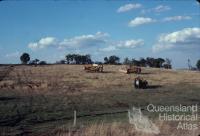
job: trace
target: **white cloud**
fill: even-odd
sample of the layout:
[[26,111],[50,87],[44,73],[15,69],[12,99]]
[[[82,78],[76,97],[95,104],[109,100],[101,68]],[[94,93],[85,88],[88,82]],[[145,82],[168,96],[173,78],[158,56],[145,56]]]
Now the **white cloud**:
[[140,46],[144,44],[144,41],[142,39],[134,40],[133,39],[131,40],[122,41],[118,42],[117,47],[122,48],[134,48]]
[[115,51],[121,49],[127,49],[125,48],[131,49],[144,45],[144,40],[140,39],[135,40],[133,39],[129,40],[121,41],[116,41],[111,43],[111,46],[106,47],[99,50],[102,51],[106,52]]
[[159,5],[155,7],[150,9],[144,9],[140,12],[143,14],[153,12],[158,13],[171,10],[172,9],[168,6],[164,5]]
[[68,48],[72,48],[89,47],[93,47],[98,45],[103,44],[106,42],[106,37],[110,36],[106,33],[98,32],[96,34],[92,35],[84,35],[78,36],[71,38],[65,39],[61,41],[59,41],[54,37],[48,37],[42,38],[37,42],[32,42],[28,44],[28,47],[32,49],[33,50],[37,49],[41,49],[46,48],[52,46],[57,47],[59,49]]
[[151,18],[140,17],[136,17],[136,18],[130,21],[129,24],[130,27],[135,27],[140,25],[152,23],[157,21],[156,20]]
[[118,13],[130,11],[130,10],[135,9],[141,8],[142,6],[143,5],[137,3],[135,4],[127,4],[120,7],[119,7],[117,11]]
[[89,47],[87,46],[91,47],[98,46],[102,44],[105,44],[106,40],[106,39],[109,35],[107,33],[97,32],[96,34],[92,35],[87,35],[77,36],[69,39],[65,39],[59,43],[59,48],[67,47],[68,48],[79,48],[84,46],[85,47]]
[[158,5],[157,7],[153,8],[153,11],[157,12],[161,12],[170,10],[171,8],[169,6],[163,5]]
[[6,54],[5,57],[8,58],[15,58],[20,56],[20,54],[17,50],[16,52]]
[[167,34],[161,34],[156,44],[152,48],[154,52],[156,52],[166,50],[172,49],[183,50],[193,49],[198,50],[200,49],[200,28],[194,27],[192,28],[185,28],[179,31],[177,31]]
[[186,20],[190,20],[192,18],[189,16],[173,16],[171,17],[167,17],[162,20],[165,21],[177,21]]
[[108,52],[115,51],[118,49],[114,46],[110,46],[103,48],[98,51]]
[[37,42],[32,42],[28,44],[28,47],[34,50],[36,49],[40,49],[45,48],[50,46],[54,46],[57,45],[58,42],[56,38],[52,37],[46,37],[41,39]]
[[29,43],[28,46],[30,48],[34,50],[36,49],[40,49],[49,47],[53,45],[55,48],[63,50],[64,49],[69,49],[75,51],[82,51],[89,48],[91,52],[91,50],[95,51],[95,50],[99,51],[108,52],[117,50],[125,48],[135,48],[144,44],[144,41],[141,39],[137,39],[135,40],[133,39],[121,41],[116,41],[109,38],[109,34],[108,33],[98,32],[94,34],[92,34],[77,36],[70,38],[63,39],[62,41],[58,41],[56,38],[52,37],[41,38],[38,42]]
[[196,1],[195,1],[194,5],[199,6],[200,6],[200,2]]

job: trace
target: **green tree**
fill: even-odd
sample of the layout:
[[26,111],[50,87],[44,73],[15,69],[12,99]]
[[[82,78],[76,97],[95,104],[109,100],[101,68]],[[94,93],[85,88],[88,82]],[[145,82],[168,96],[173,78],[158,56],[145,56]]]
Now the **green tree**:
[[113,55],[109,57],[109,64],[118,64],[120,60],[120,58],[114,55]]
[[133,64],[135,66],[140,66],[140,62],[137,60],[133,58],[131,62],[131,64]]
[[71,60],[72,62],[71,58],[71,54],[67,54],[65,58],[66,58],[67,64],[70,64]]
[[22,63],[23,64],[27,64],[30,60],[30,55],[27,53],[23,53],[20,58],[20,59]]
[[154,58],[148,57],[146,59],[147,62],[146,62],[149,67],[153,67],[154,65]]
[[37,65],[39,61],[39,59],[33,59],[35,60],[31,60],[30,59],[29,64],[33,65]]
[[140,58],[140,62],[139,60],[140,64],[140,66],[145,67],[147,62],[144,58]]
[[155,59],[156,62],[154,63],[156,63],[155,66],[155,67],[160,68],[164,65],[162,64],[166,61],[162,58]]
[[65,64],[67,62],[64,60],[60,60],[59,64],[60,63],[61,64]]
[[127,65],[131,64],[131,62],[127,56],[124,60],[123,64]]
[[198,60],[196,65],[198,70],[200,70],[200,59]]
[[69,54],[65,56],[67,64],[75,63],[76,64],[91,64],[92,62],[91,58],[89,54],[84,55],[76,54]]
[[166,64],[171,65],[172,60],[171,60],[168,58],[165,59]]
[[86,61],[87,64],[91,64],[92,62],[91,56],[88,54],[85,55]]
[[108,57],[104,57],[104,63],[107,64],[108,64],[108,60],[109,62]]
[[46,65],[48,63],[45,61],[41,61],[37,64],[42,65]]

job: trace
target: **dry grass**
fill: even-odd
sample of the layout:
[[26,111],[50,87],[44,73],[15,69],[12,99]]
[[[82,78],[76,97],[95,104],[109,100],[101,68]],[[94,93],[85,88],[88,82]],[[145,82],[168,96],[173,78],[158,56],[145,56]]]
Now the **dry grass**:
[[[73,110],[77,110],[80,117],[78,120],[78,128],[71,128],[70,133],[72,135],[96,135],[110,135],[110,132],[113,136],[118,135],[145,135],[135,131],[132,125],[121,123],[127,121],[127,113],[119,114],[119,117],[114,116],[108,117],[103,122],[103,125],[95,122],[95,119],[102,120],[103,116],[90,118],[89,120],[94,120],[95,123],[88,125],[81,127],[83,123],[86,119],[84,115],[94,116],[98,113],[105,113],[126,110],[132,106],[139,106],[144,109],[150,103],[157,104],[170,105],[183,104],[187,105],[194,104],[199,104],[200,92],[200,72],[189,71],[156,69],[148,68],[142,68],[142,74],[139,74],[150,83],[150,89],[140,90],[134,89],[132,85],[134,78],[139,75],[134,74],[125,74],[118,71],[122,66],[116,66],[110,65],[104,66],[104,73],[88,73],[83,70],[83,66],[79,65],[48,65],[44,66],[15,66],[8,71],[8,67],[0,67],[0,131],[0,135],[17,135],[46,134],[49,130],[53,130],[52,134],[69,135],[68,130],[72,124]],[[164,126],[161,123],[161,129],[163,126],[163,135],[168,132],[176,132],[171,130],[171,124]],[[120,122],[115,122],[116,118],[120,120]],[[148,115],[152,117],[157,115]],[[63,123],[59,121],[67,121]]]
[[[81,92],[99,92],[99,89],[102,90],[102,88],[113,88],[111,89],[120,88],[132,88],[132,83],[134,79],[137,75],[133,74],[127,75],[118,71],[122,66],[111,66],[113,65],[104,66],[104,73],[88,73],[83,70],[83,66],[79,65],[54,65],[50,66],[40,66],[36,67],[30,66],[16,66],[3,81],[0,82],[0,88],[3,89],[9,88],[17,90],[18,89],[30,90],[31,89],[36,90],[45,91],[49,91],[49,89],[54,88],[61,89],[65,92],[66,91],[72,91],[72,93]],[[146,68],[142,68],[142,73],[140,76],[148,80],[150,85],[161,85],[167,86],[180,84],[184,84],[195,85],[200,86],[200,72],[188,71],[179,71],[159,69]]]
[[83,126],[80,128],[79,129],[67,128],[64,126],[61,127],[55,131],[54,132],[55,135],[58,136],[198,136],[200,132],[199,130],[178,130],[172,123],[168,122],[169,123],[157,122],[156,124],[160,129],[160,133],[158,134],[142,132],[143,131],[137,131],[134,126],[129,124],[116,122],[110,123],[105,123],[101,122],[103,123],[96,123],[85,127]]

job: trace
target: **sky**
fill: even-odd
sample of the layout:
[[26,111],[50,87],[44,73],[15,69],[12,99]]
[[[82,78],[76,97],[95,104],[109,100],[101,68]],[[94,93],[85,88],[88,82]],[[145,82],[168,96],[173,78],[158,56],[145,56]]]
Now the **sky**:
[[43,1],[25,0],[18,1],[12,0],[2,0],[0,4],[0,63],[20,63],[20,55],[25,52],[29,53],[32,59],[37,59],[46,61],[52,63],[59,60],[64,59],[66,54],[71,53],[90,54],[93,60],[98,61],[103,61],[104,56],[116,55],[120,57],[122,62],[125,57],[139,59],[142,57],[168,58],[172,60],[172,64],[174,68],[187,68],[187,59],[190,59],[193,66],[195,66],[197,60],[200,59],[200,4],[193,0],[41,0]]

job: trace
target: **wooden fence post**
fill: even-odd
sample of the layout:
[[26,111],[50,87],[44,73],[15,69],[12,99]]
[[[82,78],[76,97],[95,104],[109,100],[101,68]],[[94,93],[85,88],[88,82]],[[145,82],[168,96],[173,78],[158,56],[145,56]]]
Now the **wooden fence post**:
[[75,109],[74,111],[74,119],[73,126],[76,126],[76,121],[77,115],[75,114],[77,114]]

